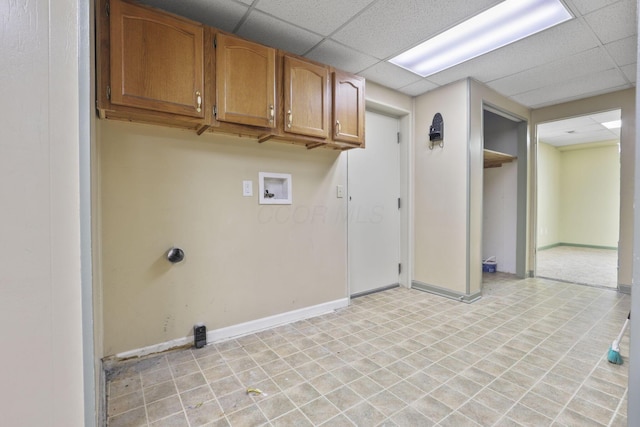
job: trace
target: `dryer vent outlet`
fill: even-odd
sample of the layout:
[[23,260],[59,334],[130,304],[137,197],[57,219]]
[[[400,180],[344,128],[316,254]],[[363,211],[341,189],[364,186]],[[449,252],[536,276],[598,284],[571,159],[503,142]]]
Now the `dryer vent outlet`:
[[194,328],[194,344],[196,348],[200,348],[204,347],[207,343],[206,325],[195,325]]

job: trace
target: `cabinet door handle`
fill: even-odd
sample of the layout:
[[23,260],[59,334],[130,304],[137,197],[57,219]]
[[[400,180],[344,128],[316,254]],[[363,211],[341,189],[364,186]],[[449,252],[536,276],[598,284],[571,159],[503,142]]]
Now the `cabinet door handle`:
[[341,125],[339,121],[340,120],[336,120],[336,126],[335,135],[338,137],[341,131]]
[[292,127],[292,111],[290,110],[289,109],[287,113],[288,115],[288,120],[287,127],[290,128]]
[[275,106],[271,105],[269,107],[269,122],[272,123],[274,119],[275,114],[274,109],[274,107]]
[[201,112],[202,108],[202,99],[200,91],[196,91],[196,110],[199,114]]

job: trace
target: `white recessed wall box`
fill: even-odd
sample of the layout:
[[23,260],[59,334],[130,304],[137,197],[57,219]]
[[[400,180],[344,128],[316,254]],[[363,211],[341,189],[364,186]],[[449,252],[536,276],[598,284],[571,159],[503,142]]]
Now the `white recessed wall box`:
[[292,204],[292,178],[290,174],[259,172],[259,204]]

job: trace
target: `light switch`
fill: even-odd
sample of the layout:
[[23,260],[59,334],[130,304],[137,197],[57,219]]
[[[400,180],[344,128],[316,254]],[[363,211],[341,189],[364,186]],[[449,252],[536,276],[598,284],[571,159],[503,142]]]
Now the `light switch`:
[[253,196],[252,181],[248,180],[244,180],[246,181],[243,181],[243,196],[247,197],[249,196]]
[[337,193],[336,191],[337,198],[343,198],[344,196],[344,189],[342,185],[338,185],[337,188]]

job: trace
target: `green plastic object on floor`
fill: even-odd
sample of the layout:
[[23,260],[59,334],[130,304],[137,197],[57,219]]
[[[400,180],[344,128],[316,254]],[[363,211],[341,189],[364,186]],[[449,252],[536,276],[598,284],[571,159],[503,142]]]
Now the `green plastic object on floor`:
[[620,342],[625,332],[627,327],[630,320],[630,312],[616,340],[615,339],[609,349],[607,358],[610,363],[621,365],[623,364],[623,360],[620,354]]

